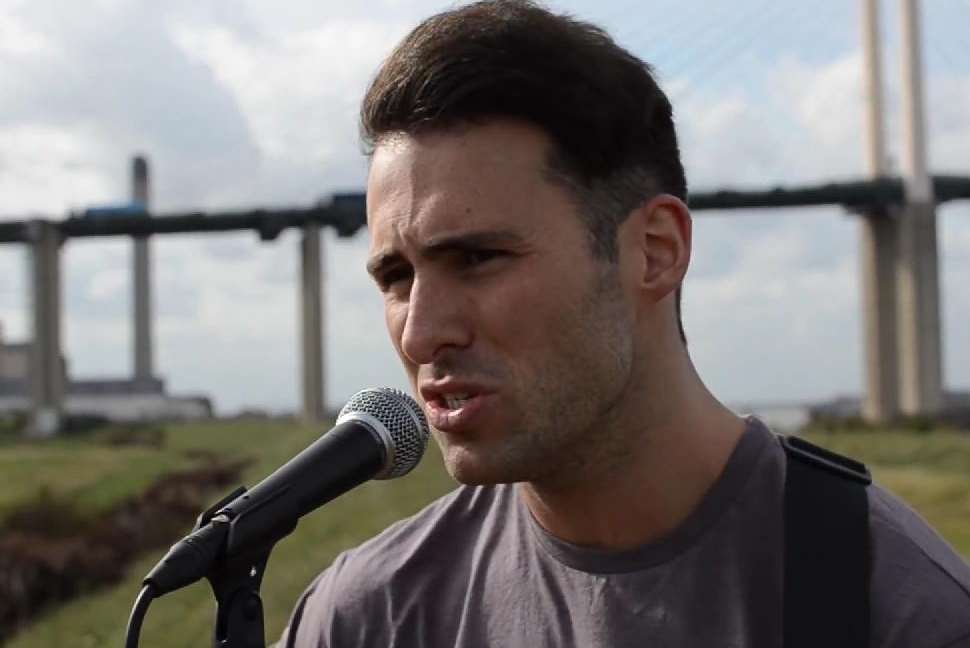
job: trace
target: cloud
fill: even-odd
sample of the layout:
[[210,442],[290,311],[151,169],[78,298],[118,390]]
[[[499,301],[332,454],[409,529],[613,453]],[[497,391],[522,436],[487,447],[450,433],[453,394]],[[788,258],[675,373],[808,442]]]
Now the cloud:
[[[86,200],[104,200],[105,184],[119,200],[129,192],[124,181],[128,157],[135,151],[148,151],[159,169],[165,169],[155,187],[159,206],[207,203],[233,193],[211,188],[236,185],[259,162],[235,98],[215,80],[208,68],[183,54],[165,27],[166,15],[153,4],[107,3],[98,8],[82,5],[39,2],[22,4],[5,17],[26,25],[40,42],[47,43],[42,52],[5,52],[0,69],[0,80],[8,91],[0,110],[0,128],[18,127],[22,131],[11,147],[5,144],[4,175],[16,183],[34,158],[55,160],[66,167],[50,180],[65,180],[68,188],[94,174],[99,176],[101,190]],[[60,183],[47,186],[48,202],[67,202],[72,196]]]
[[[695,253],[685,292],[684,318],[693,358],[717,393],[734,402],[805,400],[859,392],[863,381],[857,222],[837,207],[793,210],[739,210],[724,213],[698,212],[695,216]],[[771,81],[763,93],[739,89],[717,97],[698,92],[688,93],[679,113],[688,176],[694,188],[731,185],[752,186],[817,182],[833,178],[864,178],[862,117],[863,111],[858,54],[851,54],[821,67],[786,58],[766,77]],[[941,286],[946,380],[951,389],[970,386],[970,347],[961,325],[970,315],[970,303],[960,285],[970,273],[970,207],[964,201],[940,209]],[[931,113],[929,147],[935,168],[970,175],[964,144],[970,135],[970,109],[966,108],[969,77],[934,77],[928,85],[929,107],[949,103],[956,108]],[[889,83],[888,147],[898,161],[900,123],[896,84]]]
[[928,154],[933,161],[934,171],[970,175],[970,130],[968,126],[970,111],[970,73],[963,76],[950,74],[933,77],[929,89],[930,98],[927,105],[933,107],[927,111],[928,126],[932,134]]
[[4,144],[0,151],[0,193],[3,197],[3,203],[0,207],[0,219],[23,219],[59,212],[66,208],[77,207],[91,201],[106,201],[111,194],[111,184],[103,169],[89,161],[88,153],[99,145],[98,140],[82,128],[56,126],[37,122],[0,123],[0,139]]
[[3,339],[9,341],[22,341],[25,337],[28,325],[28,303],[25,289],[26,261],[27,257],[25,251],[16,246],[6,245],[0,245],[0,327]]
[[41,32],[34,29],[21,18],[8,10],[0,7],[0,60],[49,55],[55,49],[52,42]]
[[938,212],[938,233],[940,257],[940,270],[941,314],[944,348],[944,379],[947,386],[970,389],[970,336],[966,333],[970,319],[970,293],[967,289],[967,281],[970,276],[970,201],[944,205]]
[[297,28],[278,38],[252,38],[248,33],[218,25],[180,22],[172,29],[176,40],[186,55],[206,66],[239,102],[263,164],[256,176],[256,189],[263,199],[284,199],[301,193],[313,199],[329,187],[359,187],[366,171],[357,140],[357,118],[359,102],[372,73],[405,29],[405,24],[367,19],[330,18],[316,26]]
[[[684,319],[693,357],[715,392],[732,401],[789,401],[830,396],[859,388],[859,297],[855,259],[845,248],[854,243],[855,224],[829,209],[772,211],[738,217],[746,222],[735,226],[748,232],[738,244],[738,263],[722,272],[688,277],[684,301]],[[704,215],[695,219],[695,257],[699,258],[721,245],[721,227],[711,227],[710,237]],[[834,249],[826,252],[819,249],[816,240],[836,242]]]

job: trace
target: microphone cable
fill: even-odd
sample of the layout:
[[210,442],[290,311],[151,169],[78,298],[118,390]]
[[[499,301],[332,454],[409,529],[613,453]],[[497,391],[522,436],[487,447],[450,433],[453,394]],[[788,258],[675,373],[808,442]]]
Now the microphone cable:
[[143,621],[150,604],[155,597],[154,587],[150,584],[145,584],[135,601],[129,618],[126,633],[125,648],[138,648],[139,638]]

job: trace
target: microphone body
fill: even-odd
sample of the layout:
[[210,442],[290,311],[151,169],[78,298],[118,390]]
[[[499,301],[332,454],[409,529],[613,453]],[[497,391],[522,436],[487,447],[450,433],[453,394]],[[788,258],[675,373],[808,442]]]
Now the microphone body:
[[395,477],[408,473],[418,462],[427,444],[428,428],[421,410],[411,398],[401,391],[384,388],[365,390],[356,394],[340,413],[337,425],[250,490],[243,492],[218,508],[211,518],[173,546],[143,581],[160,595],[185,586],[208,575],[220,561],[271,546],[294,529],[299,518],[369,479]]
[[217,512],[216,516],[226,514],[232,523],[227,540],[226,555],[230,556],[249,545],[271,537],[276,529],[294,521],[353,488],[375,477],[384,466],[386,450],[379,436],[367,426],[357,420],[350,420],[338,424],[332,429],[250,490],[240,496]]

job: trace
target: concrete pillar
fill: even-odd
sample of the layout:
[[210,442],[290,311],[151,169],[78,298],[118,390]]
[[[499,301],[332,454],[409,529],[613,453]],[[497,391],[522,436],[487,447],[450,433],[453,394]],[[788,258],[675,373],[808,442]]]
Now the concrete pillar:
[[896,258],[898,242],[898,219],[894,213],[886,214],[863,214],[860,219],[860,253],[866,390],[862,405],[862,415],[865,420],[874,423],[887,423],[899,414],[899,385],[896,281]]
[[[133,353],[133,375],[135,382],[150,382],[154,375],[153,364],[150,258],[149,239],[145,236],[135,236],[134,240],[133,255],[133,314],[134,318]],[[149,174],[147,160],[140,156],[134,158],[132,168],[132,202],[143,206],[147,212],[149,207],[150,193]]]
[[311,224],[304,227],[301,242],[301,309],[302,351],[301,356],[303,399],[303,418],[306,423],[319,424],[324,418],[324,373],[323,350],[322,293],[322,251],[319,225]]
[[900,220],[899,252],[897,263],[897,285],[900,367],[901,409],[904,414],[912,416],[932,416],[939,413],[943,405],[942,360],[937,240],[935,208],[934,203],[911,203],[906,205]]
[[923,102],[922,64],[920,23],[916,0],[901,0],[901,33],[903,128],[903,152],[901,163],[907,200],[916,203],[933,202],[933,189],[928,170],[928,158],[925,137],[925,116]]
[[[863,419],[875,423],[886,423],[897,416],[899,409],[899,380],[897,350],[896,260],[898,237],[898,222],[896,212],[884,213],[875,212],[860,215],[860,248],[865,385],[862,411]],[[889,175],[885,144],[885,126],[884,121],[878,0],[862,0],[864,71],[866,91],[867,158],[870,175],[875,178]]]
[[939,413],[943,405],[942,360],[936,215],[932,184],[928,171],[924,114],[919,12],[915,0],[900,0],[902,23],[901,27],[904,127],[902,166],[907,205],[901,213],[897,267],[897,289],[899,329],[901,408],[906,415],[931,416]]
[[61,235],[56,225],[43,221],[36,221],[30,224],[33,334],[30,357],[30,386],[32,402],[32,415],[27,435],[37,437],[47,437],[56,434],[61,429],[64,409],[65,373],[62,361],[60,330],[60,285],[59,258]]

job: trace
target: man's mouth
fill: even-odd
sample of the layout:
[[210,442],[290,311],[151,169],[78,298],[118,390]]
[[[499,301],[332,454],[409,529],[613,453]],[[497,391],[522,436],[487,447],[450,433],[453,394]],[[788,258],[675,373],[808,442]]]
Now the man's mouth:
[[429,424],[440,431],[459,433],[469,429],[478,423],[486,408],[486,404],[492,400],[494,395],[485,392],[455,391],[435,394],[428,394],[425,400]]
[[443,399],[448,409],[453,410],[461,409],[468,401],[471,396],[467,393],[463,393],[459,394],[451,394],[445,395]]

